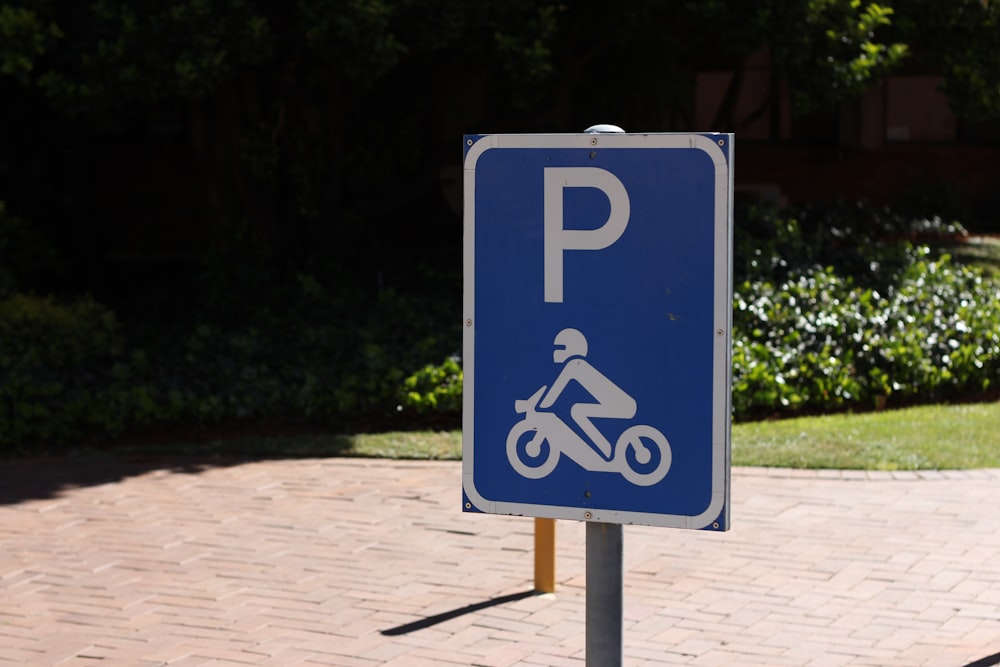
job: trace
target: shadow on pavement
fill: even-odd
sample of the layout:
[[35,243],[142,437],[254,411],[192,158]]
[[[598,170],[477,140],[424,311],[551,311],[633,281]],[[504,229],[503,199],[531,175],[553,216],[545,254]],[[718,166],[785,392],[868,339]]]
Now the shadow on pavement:
[[488,608],[520,600],[540,594],[534,590],[530,590],[497,597],[481,602],[461,607],[406,624],[383,630],[379,632],[384,636],[399,636],[430,627],[461,616]]
[[996,653],[967,664],[961,667],[992,667],[1000,665],[1000,653]]
[[290,438],[260,429],[247,433],[215,429],[202,432],[166,433],[162,435],[148,435],[59,455],[24,458],[0,459],[0,504],[12,504],[28,500],[53,498],[68,489],[101,485],[159,470],[185,474],[196,474],[210,469],[238,465],[255,461],[350,456],[354,441],[349,435],[326,435],[322,437],[304,437],[293,431]]
[[0,461],[0,505],[7,505],[32,500],[52,499],[68,490],[112,483],[158,470],[165,470],[185,474],[196,474],[212,468],[235,465],[244,461],[203,458],[148,458],[133,460],[108,456],[94,456],[82,459],[70,458],[20,459]]

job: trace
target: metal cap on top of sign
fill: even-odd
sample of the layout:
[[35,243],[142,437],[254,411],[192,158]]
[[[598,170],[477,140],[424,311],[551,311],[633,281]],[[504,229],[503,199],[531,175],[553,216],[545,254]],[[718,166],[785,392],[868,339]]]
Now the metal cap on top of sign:
[[594,134],[466,135],[464,162],[464,325],[463,483],[465,510],[491,513],[715,530],[729,529],[730,454],[732,178],[733,134]]

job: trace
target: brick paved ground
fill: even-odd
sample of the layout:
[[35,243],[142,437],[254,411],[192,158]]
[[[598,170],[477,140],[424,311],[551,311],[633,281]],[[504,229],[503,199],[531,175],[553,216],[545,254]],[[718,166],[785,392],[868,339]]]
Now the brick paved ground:
[[[4,463],[0,473],[0,665],[232,667],[249,665],[312,666],[582,666],[584,641],[584,531],[581,523],[559,522],[558,593],[526,596],[532,580],[532,520],[460,513],[460,464],[327,459],[256,462],[210,466],[164,462]],[[925,475],[739,470],[734,471],[733,530],[724,534],[636,527],[626,527],[625,654],[629,666],[664,665],[887,666],[984,667],[1000,660],[1000,470]]]

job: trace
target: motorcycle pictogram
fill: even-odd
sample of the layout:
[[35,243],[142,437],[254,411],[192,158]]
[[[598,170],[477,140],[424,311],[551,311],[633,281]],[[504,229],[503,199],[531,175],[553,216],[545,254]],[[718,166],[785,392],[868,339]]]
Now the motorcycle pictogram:
[[[583,334],[574,329],[565,329],[556,336],[554,360],[565,366],[550,389],[545,384],[529,398],[515,401],[515,412],[525,416],[509,430],[506,442],[508,460],[516,472],[525,478],[539,479],[551,474],[563,453],[588,471],[616,472],[636,486],[650,486],[662,480],[670,469],[672,458],[670,445],[663,433],[650,425],[638,424],[626,428],[612,446],[604,435],[591,421],[592,417],[627,419],[634,417],[636,410],[635,400],[586,361],[587,342]],[[552,406],[569,381],[577,381],[595,397],[596,403],[576,403],[569,412],[589,441],[583,437],[555,413],[546,409]]]

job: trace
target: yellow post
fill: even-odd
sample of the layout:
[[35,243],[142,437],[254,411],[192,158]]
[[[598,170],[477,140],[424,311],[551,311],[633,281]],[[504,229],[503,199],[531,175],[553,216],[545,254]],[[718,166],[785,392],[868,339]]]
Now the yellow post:
[[535,518],[535,573],[534,582],[536,591],[542,593],[551,593],[555,592],[556,583],[555,572],[556,555],[555,532],[555,520],[546,518]]

